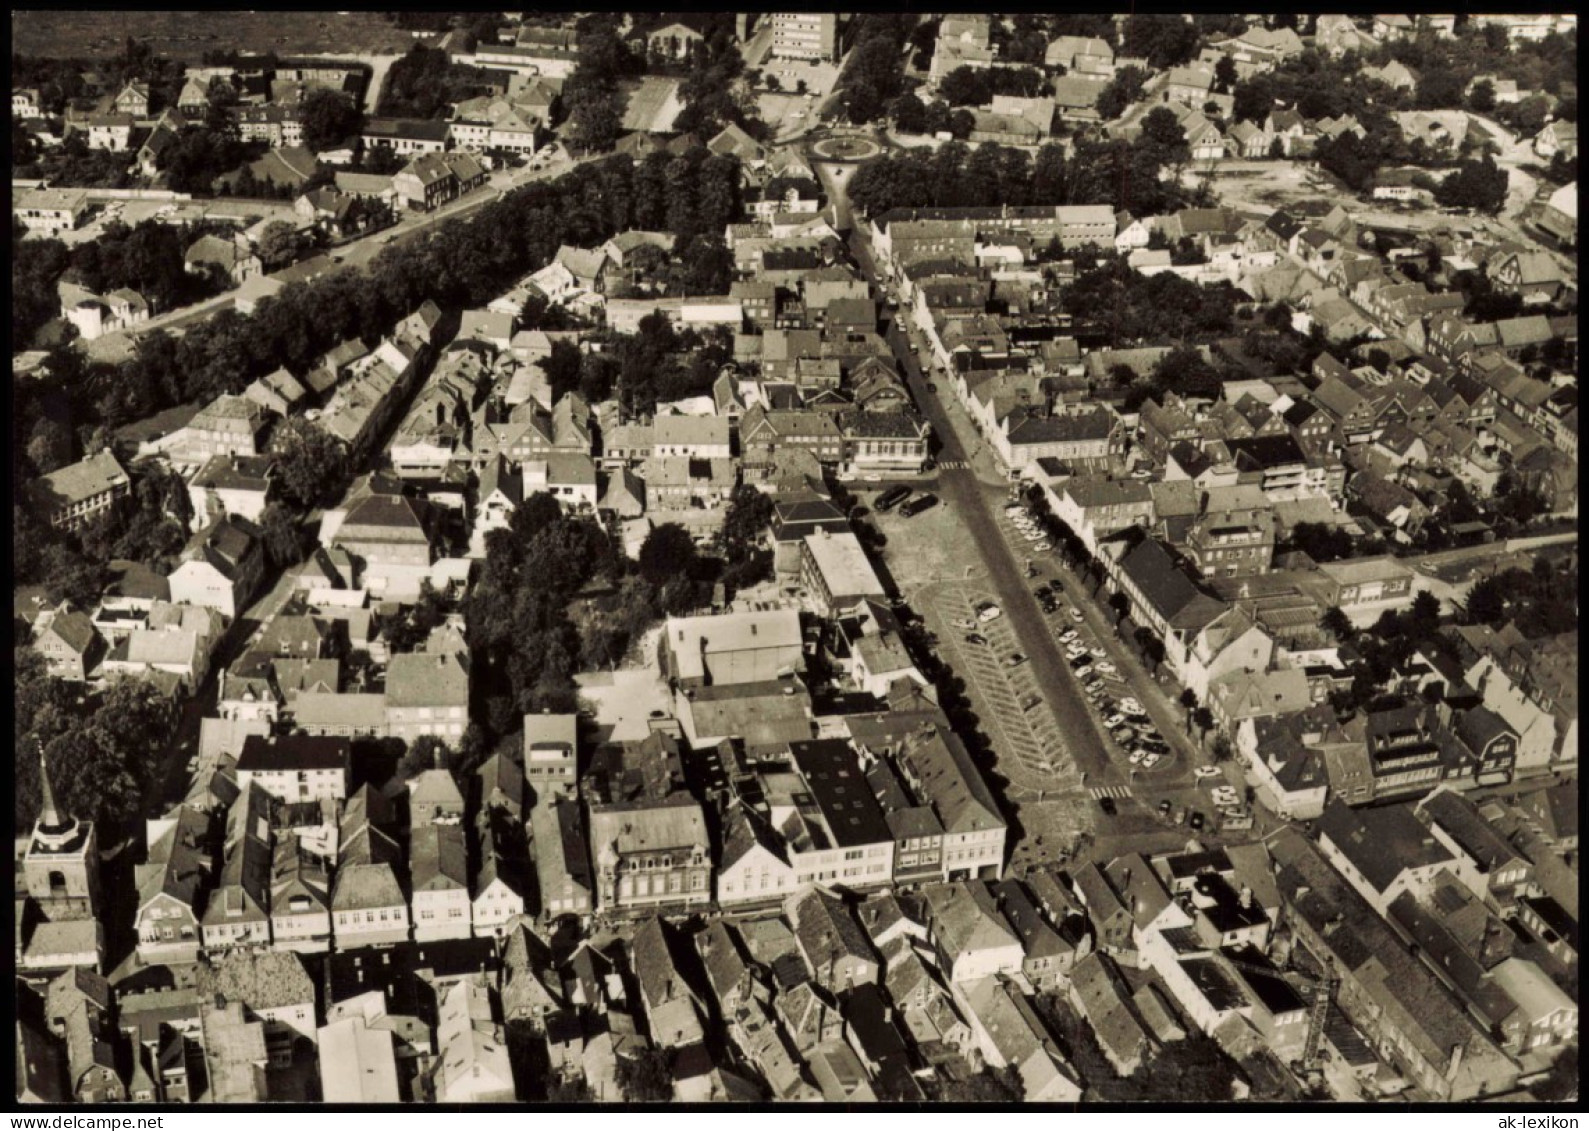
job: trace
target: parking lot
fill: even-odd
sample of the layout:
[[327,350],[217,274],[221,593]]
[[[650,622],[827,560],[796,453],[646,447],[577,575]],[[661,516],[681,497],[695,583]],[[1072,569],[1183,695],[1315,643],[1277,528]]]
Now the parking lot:
[[[1115,808],[1116,825],[1139,824],[1144,813],[1152,818],[1150,824],[1207,835],[1226,830],[1241,839],[1250,834],[1253,809],[1245,803],[1245,785],[1235,762],[1212,766],[1186,734],[1178,708],[1170,705],[1167,695],[1106,626],[1113,612],[1097,609],[1095,601],[1083,596],[1083,584],[1064,568],[1024,512],[1005,508],[998,513],[998,526],[1018,557],[1028,561],[1033,590],[1049,589],[1044,607],[1049,629],[1078,678],[1092,718],[1111,763],[1128,785],[1089,783],[1087,793],[1100,804]],[[1140,801],[1143,810],[1121,808]]]
[[1080,786],[1080,777],[1061,731],[1042,693],[1027,657],[1021,652],[1009,619],[1001,614],[986,622],[978,616],[978,607],[997,608],[988,589],[972,584],[936,585],[920,609],[938,638],[940,656],[966,681],[968,694],[1002,759],[1009,760],[999,768],[1014,783],[1035,791],[1074,790]]

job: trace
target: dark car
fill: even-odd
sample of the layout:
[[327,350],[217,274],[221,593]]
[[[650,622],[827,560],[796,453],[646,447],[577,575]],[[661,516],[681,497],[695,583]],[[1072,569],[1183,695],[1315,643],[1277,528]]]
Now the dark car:
[[1017,651],[1011,653],[1004,658],[1003,662],[1004,666],[1011,668],[1017,667],[1026,661],[1026,656],[1022,653]]
[[1092,658],[1088,655],[1079,655],[1069,662],[1069,666],[1078,671],[1083,668],[1090,667],[1092,663]]
[[880,495],[875,502],[874,509],[878,512],[886,512],[909,497],[911,493],[911,487],[901,485],[891,488]]
[[1050,597],[1052,590],[1051,583],[1045,582],[1034,589],[1034,595],[1041,599]]
[[965,636],[965,641],[970,644],[979,645],[986,645],[988,642],[986,637],[976,633],[972,633]]
[[899,509],[901,515],[907,518],[912,517],[936,505],[939,501],[936,495],[924,494],[914,498],[902,505]]
[[1168,819],[1172,811],[1172,804],[1169,799],[1165,799],[1160,802],[1157,810],[1158,816],[1162,819]]
[[1198,811],[1193,811],[1190,815],[1188,823],[1189,827],[1192,831],[1200,831],[1204,826],[1205,820],[1203,814]]
[[1112,816],[1117,813],[1117,807],[1112,797],[1104,796],[1099,799],[1099,806],[1103,813],[1107,815]]
[[926,382],[926,390],[930,393],[935,393],[938,391],[937,386],[934,382]]

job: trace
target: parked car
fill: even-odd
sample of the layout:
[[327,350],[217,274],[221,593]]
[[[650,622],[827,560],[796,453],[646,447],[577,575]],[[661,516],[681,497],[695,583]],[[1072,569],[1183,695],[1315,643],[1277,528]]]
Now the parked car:
[[1152,770],[1164,756],[1156,752],[1148,751],[1141,768],[1145,770]]
[[1187,818],[1187,810],[1184,806],[1176,809],[1174,816],[1174,824],[1178,826],[1185,825]]
[[1003,659],[1003,665],[1009,668],[1015,668],[1026,662],[1027,658],[1023,653],[1017,651],[1009,654]]
[[1035,692],[1027,695],[1021,700],[1020,705],[1023,712],[1029,711],[1037,707],[1041,704],[1042,700],[1041,696]]
[[895,506],[905,501],[912,494],[912,489],[907,486],[901,485],[889,489],[881,494],[874,503],[874,509],[878,512],[886,512]]
[[982,646],[986,646],[988,642],[987,638],[977,633],[969,633],[964,638],[966,643]]
[[1079,623],[1084,621],[1084,616],[1077,608],[1070,608],[1069,615],[1074,622]]
[[1066,629],[1059,637],[1060,642],[1068,644],[1077,639],[1079,635],[1076,629]]
[[1117,713],[1112,713],[1105,720],[1106,724],[1111,727],[1117,727],[1125,724],[1126,721],[1123,716]]
[[1002,615],[1002,609],[992,601],[985,601],[976,606],[977,619],[984,624],[997,619]]
[[1117,807],[1113,798],[1107,796],[1099,798],[1099,806],[1102,812],[1107,815],[1112,816],[1117,813]]
[[1168,819],[1171,814],[1173,806],[1169,799],[1162,799],[1157,808],[1157,812],[1160,819]]
[[923,494],[912,499],[900,506],[899,511],[903,517],[910,518],[936,505],[939,500],[934,494]]
[[1222,773],[1218,768],[1210,765],[1197,766],[1194,771],[1194,775],[1199,781],[1221,777]]
[[1079,672],[1090,667],[1092,662],[1090,656],[1082,655],[1071,659],[1069,662],[1073,670]]
[[1128,760],[1130,765],[1135,766],[1140,766],[1147,755],[1145,751],[1138,749],[1132,749]]
[[1205,821],[1203,814],[1200,812],[1194,811],[1190,816],[1188,824],[1190,829],[1195,832],[1200,830],[1204,827]]

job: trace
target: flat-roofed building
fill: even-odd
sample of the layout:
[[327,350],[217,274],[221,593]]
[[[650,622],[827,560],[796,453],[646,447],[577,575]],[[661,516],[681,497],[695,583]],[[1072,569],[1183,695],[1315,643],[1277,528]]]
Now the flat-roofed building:
[[784,674],[803,671],[803,643],[798,610],[776,609],[718,615],[668,618],[665,624],[661,657],[663,673],[683,688],[774,680]]
[[822,530],[805,538],[801,576],[818,610],[825,616],[833,616],[840,610],[866,598],[886,598],[886,592],[857,537],[851,532],[834,533]]

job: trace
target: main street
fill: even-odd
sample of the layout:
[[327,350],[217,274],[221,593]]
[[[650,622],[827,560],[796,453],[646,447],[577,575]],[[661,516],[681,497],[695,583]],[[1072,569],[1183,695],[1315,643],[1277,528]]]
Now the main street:
[[[986,573],[986,582],[1009,618],[1021,651],[1028,657],[1038,687],[1053,710],[1066,755],[1088,786],[1103,787],[1125,783],[1110,763],[1108,754],[1071,673],[1047,630],[1044,615],[1027,584],[1022,563],[1018,562],[999,531],[992,509],[1003,497],[1003,490],[989,471],[983,472],[993,481],[985,483],[976,469],[977,456],[987,454],[965,445],[938,396],[931,392],[908,336],[896,321],[891,320],[886,337],[913,396],[939,440],[938,493],[968,529]],[[875,288],[883,288],[864,225],[854,225],[850,245],[859,266]],[[829,168],[823,167],[830,199],[840,200]],[[986,713],[989,707],[978,703],[979,713]]]

